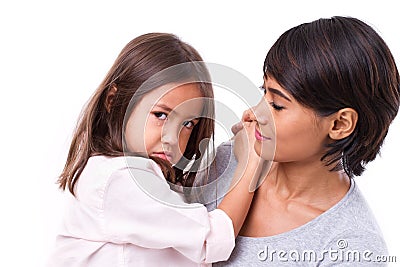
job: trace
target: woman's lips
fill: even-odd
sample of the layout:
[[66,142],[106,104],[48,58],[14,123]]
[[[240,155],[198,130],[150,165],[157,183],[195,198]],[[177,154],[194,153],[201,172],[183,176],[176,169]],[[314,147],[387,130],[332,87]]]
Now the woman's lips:
[[256,140],[260,141],[271,140],[271,138],[264,136],[256,129],[255,130],[255,136]]
[[172,160],[172,154],[167,152],[155,152],[151,154],[153,155],[152,156],[160,158],[165,160],[170,161]]

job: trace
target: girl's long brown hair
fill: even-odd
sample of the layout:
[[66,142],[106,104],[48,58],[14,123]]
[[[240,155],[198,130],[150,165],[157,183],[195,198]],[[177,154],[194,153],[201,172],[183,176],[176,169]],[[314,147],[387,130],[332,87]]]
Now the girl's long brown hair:
[[[74,196],[74,187],[91,156],[101,155],[113,157],[124,156],[123,134],[124,130],[124,117],[128,109],[133,109],[131,100],[141,85],[159,72],[179,64],[191,62],[200,62],[197,66],[201,67],[201,72],[206,78],[202,77],[200,81],[209,80],[209,75],[200,55],[193,47],[183,42],[174,35],[166,33],[150,33],[139,36],[128,43],[122,50],[104,79],[84,108],[78,121],[71,143],[66,163],[58,181],[60,187],[63,191],[67,187]],[[200,142],[205,139],[213,138],[214,130],[214,107],[211,101],[205,101],[204,108],[207,114],[194,128],[184,153],[185,157],[189,159],[195,158],[198,162],[203,155],[199,149]],[[172,168],[163,161],[157,158],[151,158],[159,164],[169,182],[174,182],[178,180],[185,186],[192,186],[196,170],[192,167],[187,174],[180,168]],[[164,80],[154,84],[147,92],[169,82],[177,82],[193,78],[193,68],[183,68],[183,73],[171,80]],[[207,82],[200,82],[199,86],[204,98],[213,99],[213,92],[211,84]],[[113,88],[117,88],[112,102],[106,108],[106,97]],[[141,92],[140,98],[147,93]]]

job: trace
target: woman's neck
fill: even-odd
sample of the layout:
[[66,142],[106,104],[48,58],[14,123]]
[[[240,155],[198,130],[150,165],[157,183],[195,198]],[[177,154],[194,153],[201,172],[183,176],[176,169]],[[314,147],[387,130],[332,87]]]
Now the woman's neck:
[[275,235],[289,231],[307,223],[314,219],[332,207],[342,199],[349,190],[350,180],[344,173],[335,171],[331,172],[325,165],[307,164],[303,163],[299,164],[289,163],[274,163],[269,174],[260,187],[256,190],[250,211],[239,235],[255,237]]
[[274,191],[274,195],[278,196],[283,200],[293,200],[305,203],[312,206],[316,205],[322,209],[329,208],[340,200],[348,191],[350,184],[350,180],[344,172],[340,171],[330,171],[331,166],[327,167],[322,164],[316,165],[307,165],[303,163],[299,164],[293,163],[278,163],[275,170],[267,177],[265,189]]

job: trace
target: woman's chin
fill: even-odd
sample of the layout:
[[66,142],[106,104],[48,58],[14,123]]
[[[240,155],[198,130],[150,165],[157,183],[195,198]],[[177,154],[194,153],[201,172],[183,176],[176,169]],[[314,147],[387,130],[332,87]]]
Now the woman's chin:
[[256,153],[259,157],[262,157],[261,152],[261,146],[256,143],[255,142],[254,149]]
[[273,160],[274,156],[273,149],[272,149],[267,146],[262,146],[262,143],[260,142],[256,142],[254,145],[254,149],[257,155],[263,159],[267,161],[269,161]]

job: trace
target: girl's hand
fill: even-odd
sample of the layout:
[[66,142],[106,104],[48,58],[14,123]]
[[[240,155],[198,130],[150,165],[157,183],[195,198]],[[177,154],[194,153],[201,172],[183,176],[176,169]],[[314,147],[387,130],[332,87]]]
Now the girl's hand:
[[232,183],[233,187],[237,183],[239,179],[244,176],[252,178],[249,182],[249,192],[254,192],[262,182],[266,176],[267,173],[270,166],[270,162],[263,159],[258,156],[254,149],[255,137],[255,126],[256,122],[241,122],[242,126],[240,126],[242,129],[236,132],[235,136],[233,138],[233,144],[234,146],[233,151],[238,163],[237,170],[242,173],[235,176],[236,179]]
[[260,157],[256,153],[254,149],[255,139],[255,122],[239,122],[239,126],[235,129],[242,128],[236,132],[233,138],[234,142],[234,154],[240,166],[246,166],[250,160],[256,160]]
[[241,121],[237,123],[232,126],[231,129],[232,133],[235,135],[241,130],[243,129],[243,122]]
[[249,163],[261,161],[259,157],[255,152],[254,145],[256,141],[255,134],[255,127],[257,122],[252,108],[244,111],[242,117],[241,121],[232,126],[231,130],[234,135],[233,139],[234,141],[234,154],[239,164],[247,166]]

